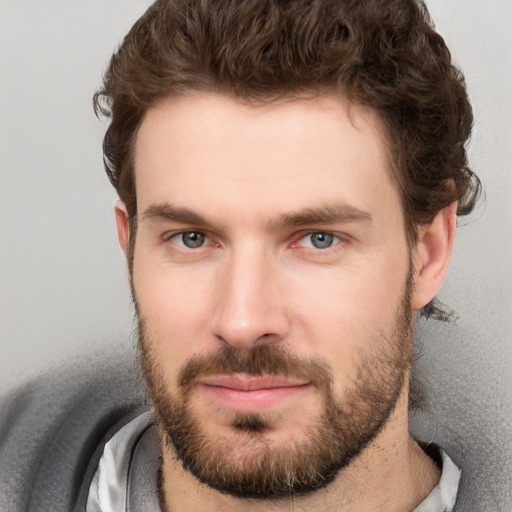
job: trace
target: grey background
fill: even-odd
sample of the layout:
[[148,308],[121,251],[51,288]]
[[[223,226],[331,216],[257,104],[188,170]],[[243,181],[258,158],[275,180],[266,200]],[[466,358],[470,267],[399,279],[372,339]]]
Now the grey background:
[[[112,209],[116,198],[103,172],[100,143],[106,125],[94,117],[90,100],[113,48],[150,2],[141,0],[0,0],[0,390],[73,354],[93,350],[107,344],[131,344],[132,315],[123,257],[117,246]],[[430,0],[428,4],[439,31],[444,35],[456,61],[465,72],[475,112],[476,126],[470,148],[471,165],[481,177],[486,190],[486,200],[459,231],[450,273],[440,297],[458,312],[462,326],[492,326],[489,336],[476,336],[469,350],[471,362],[481,360],[493,375],[497,375],[498,395],[509,391],[512,351],[509,336],[512,326],[510,257],[512,246],[512,181],[510,167],[512,159],[512,44],[511,40],[512,4],[509,0]]]

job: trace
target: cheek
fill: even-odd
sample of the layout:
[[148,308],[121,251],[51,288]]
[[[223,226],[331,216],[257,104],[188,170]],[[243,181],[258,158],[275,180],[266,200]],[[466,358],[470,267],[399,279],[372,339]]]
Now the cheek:
[[169,269],[157,263],[146,262],[141,258],[135,258],[133,273],[134,288],[140,314],[144,320],[148,333],[147,342],[151,351],[158,359],[166,370],[166,375],[170,377],[169,371],[174,368],[173,376],[193,353],[203,351],[206,343],[205,332],[209,315],[209,306],[207,281],[203,276],[190,273],[183,269]]
[[378,349],[375,345],[382,337],[382,333],[389,331],[392,327],[403,298],[407,274],[405,265],[401,265],[397,268],[392,263],[383,265],[369,262],[343,269],[332,269],[328,272],[318,273],[311,279],[301,281],[288,295],[293,298],[294,323],[295,331],[293,338],[307,344],[307,351],[316,355],[328,363],[336,375],[336,379],[342,387],[348,386],[356,377],[358,365]]
[[357,331],[371,329],[372,325],[385,325],[385,321],[396,308],[403,295],[406,279],[405,265],[394,266],[368,260],[342,268],[320,269],[304,279],[304,273],[294,278],[294,289],[286,292],[295,305],[293,309],[300,310],[300,315],[307,324],[314,325],[321,333],[333,328],[348,333],[352,330]]

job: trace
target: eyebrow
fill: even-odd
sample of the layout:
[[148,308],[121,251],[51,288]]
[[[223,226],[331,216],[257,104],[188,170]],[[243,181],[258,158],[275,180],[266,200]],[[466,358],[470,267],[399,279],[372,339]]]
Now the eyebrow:
[[292,226],[293,227],[315,224],[330,224],[360,222],[371,224],[372,220],[371,214],[351,205],[335,203],[330,203],[308,208],[294,212],[289,212],[279,215],[277,219],[271,222],[271,227],[278,229],[282,227]]
[[176,222],[187,224],[193,224],[211,227],[212,224],[207,219],[197,212],[186,208],[182,208],[174,206],[168,203],[164,203],[162,204],[152,205],[147,208],[142,215],[142,219],[167,221]]
[[[370,213],[353,206],[345,204],[329,203],[296,211],[282,213],[276,218],[269,221],[268,226],[271,230],[276,230],[288,227],[296,227],[317,224],[321,224],[326,225],[330,224],[359,222],[371,224],[373,219]],[[149,206],[142,215],[142,219],[166,221],[197,225],[213,228],[214,224],[201,214],[193,210],[187,208],[177,207],[169,203],[165,203]]]

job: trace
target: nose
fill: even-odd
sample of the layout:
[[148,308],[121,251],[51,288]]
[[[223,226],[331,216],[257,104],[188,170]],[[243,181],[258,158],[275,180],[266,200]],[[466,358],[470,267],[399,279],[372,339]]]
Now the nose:
[[290,326],[287,310],[287,306],[278,274],[278,270],[269,257],[259,248],[249,246],[232,252],[219,273],[217,285],[216,307],[213,322],[213,331],[215,336],[223,342],[240,349],[249,348],[257,344],[275,344],[283,341],[287,336]]

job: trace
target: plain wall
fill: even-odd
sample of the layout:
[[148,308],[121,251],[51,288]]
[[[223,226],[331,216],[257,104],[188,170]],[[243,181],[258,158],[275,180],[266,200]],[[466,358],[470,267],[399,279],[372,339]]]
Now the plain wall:
[[116,196],[103,171],[101,145],[106,123],[95,118],[92,108],[92,98],[112,52],[133,23],[149,4],[147,0],[5,0],[0,3],[0,352],[0,389],[14,379],[19,380],[47,365],[78,351],[89,350],[107,343],[130,343],[132,317],[124,261],[117,244],[113,215]]
[[[143,0],[0,0],[0,389],[66,356],[110,343],[131,344],[132,316],[124,262],[117,244],[112,209],[116,197],[104,173],[101,158],[101,140],[106,124],[94,117],[91,100],[111,52],[149,2]],[[471,167],[481,176],[487,197],[470,219],[462,221],[448,278],[440,297],[456,310],[463,323],[477,325],[482,318],[496,322],[495,334],[486,342],[500,372],[511,372],[512,351],[509,339],[512,326],[510,255],[512,251],[512,181],[510,169],[512,158],[512,44],[511,40],[512,4],[509,0],[493,0],[491,4],[477,0],[430,0],[428,4],[437,27],[447,41],[455,60],[465,73],[477,121],[469,152]]]

